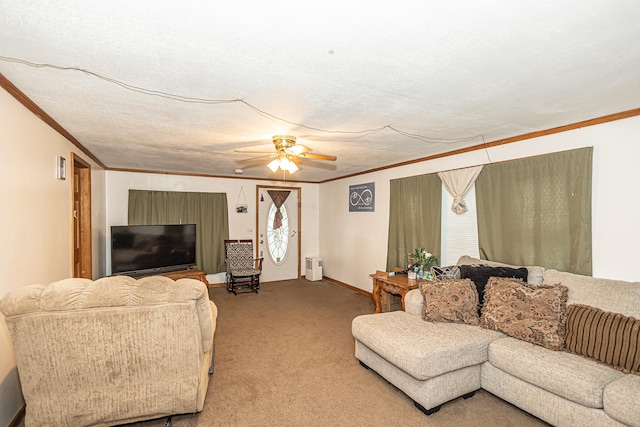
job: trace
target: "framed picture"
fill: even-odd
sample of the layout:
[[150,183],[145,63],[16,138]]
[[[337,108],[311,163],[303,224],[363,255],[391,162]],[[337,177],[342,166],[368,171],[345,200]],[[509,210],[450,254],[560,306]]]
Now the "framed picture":
[[349,186],[349,212],[375,212],[375,182],[365,183],[367,184],[353,185]]
[[57,158],[56,175],[57,179],[64,180],[66,179],[66,160],[65,158],[61,156],[57,156]]

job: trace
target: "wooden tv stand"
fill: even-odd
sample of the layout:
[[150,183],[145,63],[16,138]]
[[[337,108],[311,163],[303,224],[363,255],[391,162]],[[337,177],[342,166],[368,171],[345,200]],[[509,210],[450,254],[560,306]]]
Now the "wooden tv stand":
[[199,280],[203,282],[209,288],[209,284],[206,278],[206,274],[204,271],[195,269],[187,269],[183,270],[161,273],[155,273],[143,276],[138,276],[137,278],[150,276],[157,275],[168,277],[174,280],[185,278],[189,278]]

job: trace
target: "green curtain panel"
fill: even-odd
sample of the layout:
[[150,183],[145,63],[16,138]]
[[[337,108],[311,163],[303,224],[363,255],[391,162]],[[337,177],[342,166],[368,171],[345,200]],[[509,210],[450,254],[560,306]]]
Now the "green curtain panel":
[[537,265],[584,275],[592,275],[592,218],[591,214],[592,186],[592,163],[593,147],[486,165],[476,181],[476,196],[480,255],[484,259],[518,265]]
[[196,259],[198,268],[208,273],[218,273],[226,270],[224,261],[225,255],[224,240],[229,238],[227,198],[225,193],[172,192],[162,191],[129,190],[128,221],[129,225],[190,224],[196,224],[197,231]]
[[440,259],[442,184],[436,173],[392,180],[390,182],[390,210],[388,240],[387,271],[393,271],[394,267],[406,268],[409,262],[407,254],[417,248],[424,247]]

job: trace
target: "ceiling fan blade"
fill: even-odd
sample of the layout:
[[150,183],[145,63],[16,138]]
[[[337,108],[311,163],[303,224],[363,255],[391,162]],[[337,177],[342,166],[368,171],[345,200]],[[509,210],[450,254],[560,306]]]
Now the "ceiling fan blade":
[[337,169],[337,165],[335,163],[321,162],[315,161],[311,159],[298,158],[298,162],[300,163],[300,168],[314,168],[326,170],[332,170],[332,171]]
[[312,149],[304,145],[295,145],[285,150],[285,151],[290,154],[294,155],[298,155],[312,151]]
[[302,158],[307,158],[321,160],[326,160],[333,161],[338,160],[336,156],[320,154],[308,153],[301,153],[299,156]]
[[239,160],[236,161],[240,162],[249,162],[259,160],[263,160],[277,157],[277,154],[272,153],[267,155],[255,157]]
[[272,152],[266,151],[247,150],[234,150],[234,152],[241,153],[245,153],[262,154],[272,154]]

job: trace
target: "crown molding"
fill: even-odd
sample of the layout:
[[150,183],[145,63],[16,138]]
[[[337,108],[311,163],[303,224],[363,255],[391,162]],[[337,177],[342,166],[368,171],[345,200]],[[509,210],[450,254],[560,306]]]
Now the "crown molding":
[[30,111],[68,140],[103,169],[107,169],[105,165],[73,136],[26,95],[11,82],[0,72],[0,87],[4,88],[11,95]]

